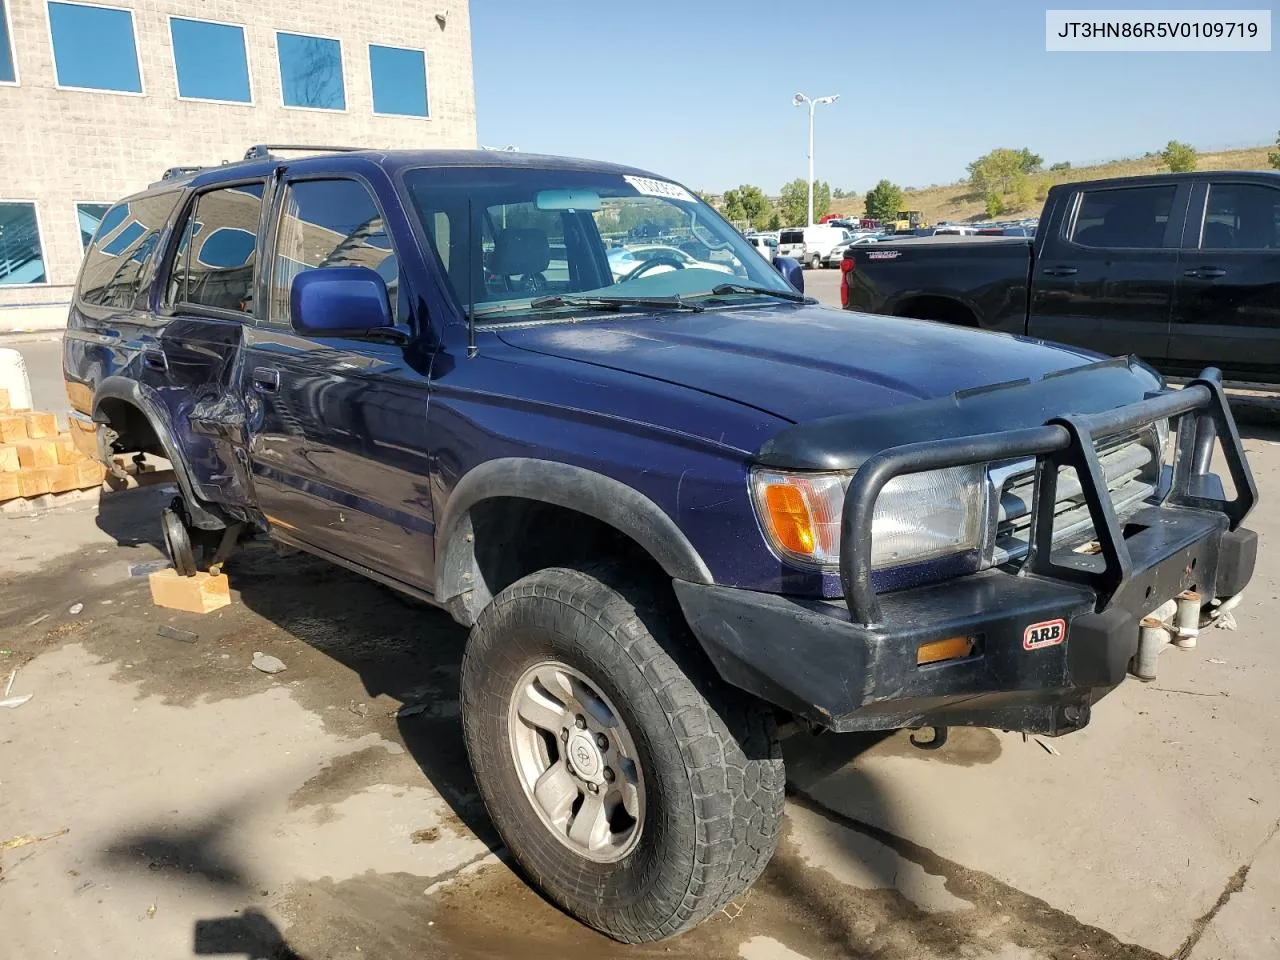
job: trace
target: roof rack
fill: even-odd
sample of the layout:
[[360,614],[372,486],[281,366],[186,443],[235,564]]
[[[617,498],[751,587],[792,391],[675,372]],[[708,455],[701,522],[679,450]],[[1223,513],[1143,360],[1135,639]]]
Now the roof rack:
[[164,171],[161,178],[161,182],[193,174],[206,168],[199,166],[173,166]]
[[275,151],[305,152],[314,153],[339,152],[353,152],[363,148],[350,146],[284,144],[256,144],[248,148],[244,157],[245,160],[270,159]]

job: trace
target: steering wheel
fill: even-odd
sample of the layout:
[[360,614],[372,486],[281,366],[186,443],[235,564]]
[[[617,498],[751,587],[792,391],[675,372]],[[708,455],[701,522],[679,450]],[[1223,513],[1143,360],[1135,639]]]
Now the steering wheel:
[[645,261],[620,278],[619,282],[625,282],[636,278],[657,266],[669,266],[678,270],[685,270],[685,264],[669,254],[660,254],[650,259]]

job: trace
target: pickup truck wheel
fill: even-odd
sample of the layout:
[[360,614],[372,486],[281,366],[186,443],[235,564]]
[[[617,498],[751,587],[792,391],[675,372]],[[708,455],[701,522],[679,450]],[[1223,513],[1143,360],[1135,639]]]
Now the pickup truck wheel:
[[462,718],[469,756],[485,806],[521,869],[550,899],[583,922],[624,943],[657,940],[683,932],[723,907],[754,881],[773,854],[781,823],[785,777],[773,716],[766,707],[726,685],[690,653],[681,618],[647,589],[622,581],[612,572],[552,568],[529,575],[501,592],[482,613],[471,634],[462,665]]
[[184,506],[180,498],[175,498],[169,507],[161,511],[162,535],[167,556],[178,574],[184,577],[196,576],[197,568],[191,533]]

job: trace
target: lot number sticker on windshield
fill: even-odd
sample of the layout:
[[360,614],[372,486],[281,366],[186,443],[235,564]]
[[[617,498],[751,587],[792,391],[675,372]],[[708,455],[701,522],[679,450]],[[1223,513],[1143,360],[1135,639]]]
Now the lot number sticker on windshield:
[[1045,647],[1061,644],[1066,636],[1066,625],[1064,620],[1059,619],[1030,624],[1024,631],[1023,645],[1025,650],[1033,650]]
[[651,178],[629,175],[624,175],[623,179],[636,189],[640,194],[650,196],[659,197],[687,202],[693,202],[695,198],[687,190],[676,184]]

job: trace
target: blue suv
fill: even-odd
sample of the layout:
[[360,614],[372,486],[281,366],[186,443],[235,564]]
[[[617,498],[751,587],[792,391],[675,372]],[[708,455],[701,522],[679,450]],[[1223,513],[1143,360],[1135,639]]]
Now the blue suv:
[[[445,609],[470,631],[460,682],[468,756],[489,813],[525,874],[573,916],[624,942],[670,937],[714,913],[758,877],[776,846],[785,794],[778,730],[858,731],[977,725],[1056,736],[1085,726],[1092,705],[1133,671],[1149,679],[1165,642],[1191,643],[1201,621],[1233,603],[1252,575],[1257,537],[1241,525],[1257,494],[1215,371],[1174,392],[1140,361],[922,321],[825,309],[804,296],[798,264],[766,258],[684,186],[633,167],[512,153],[326,150],[290,159],[283,148],[256,147],[241,163],[175,171],[107,212],[85,258],[67,327],[64,368],[76,414],[95,429],[101,459],[138,451],[170,460],[181,493],[162,518],[171,558],[183,574],[222,561],[243,536],[264,533]],[[1216,449],[1231,490],[1210,467]]]

